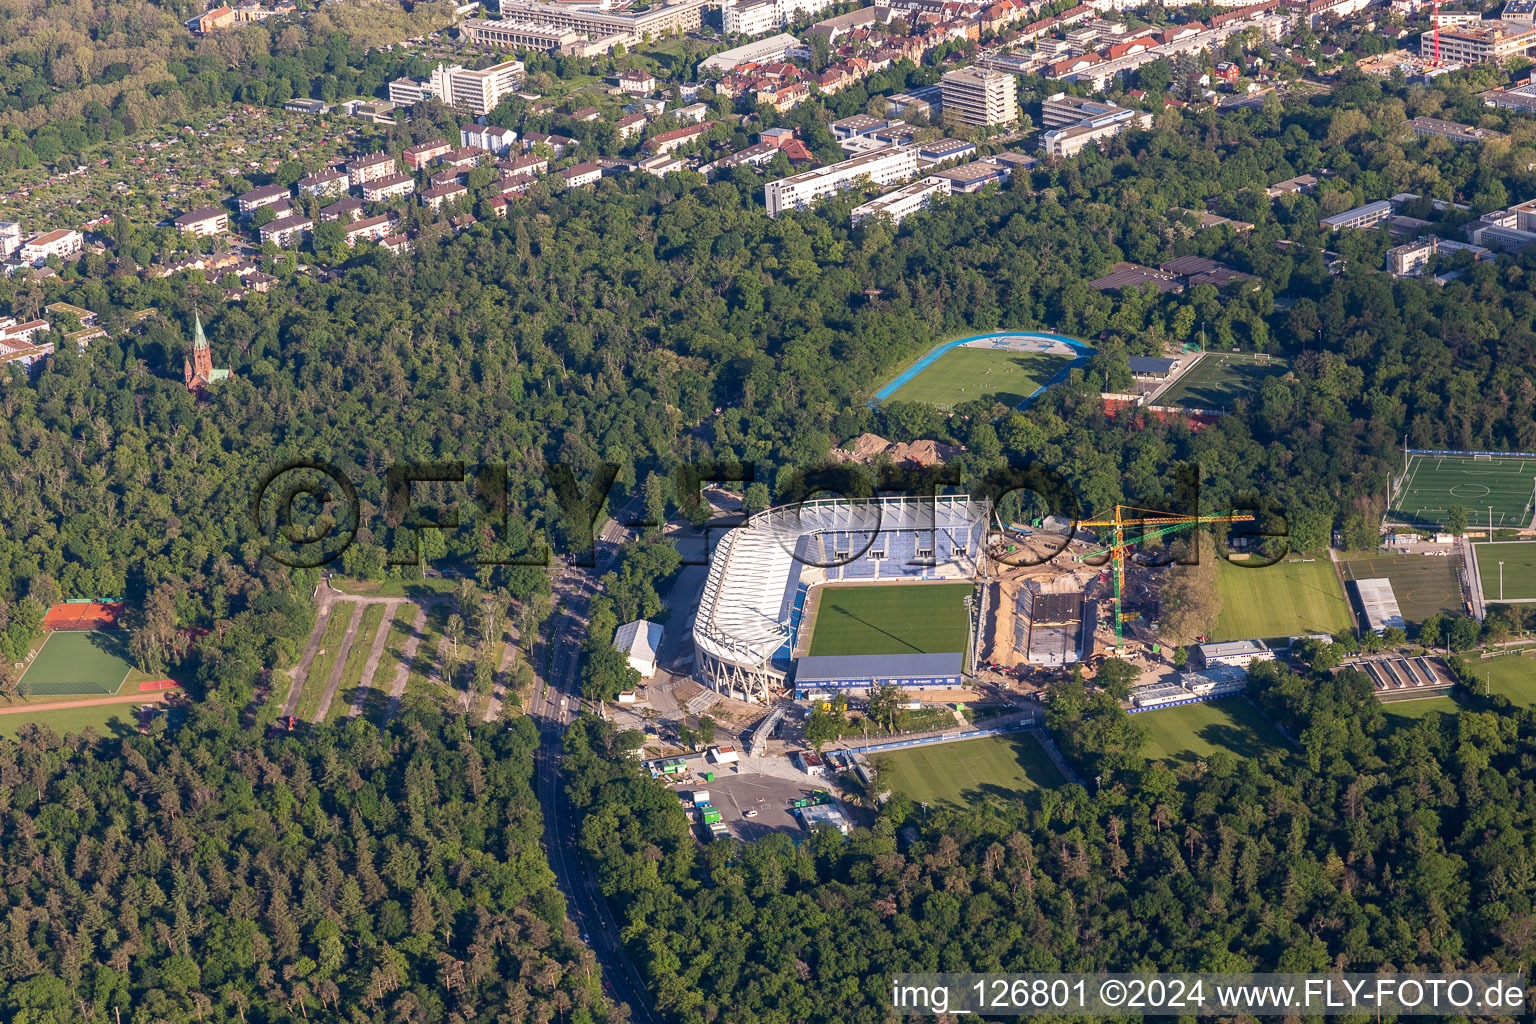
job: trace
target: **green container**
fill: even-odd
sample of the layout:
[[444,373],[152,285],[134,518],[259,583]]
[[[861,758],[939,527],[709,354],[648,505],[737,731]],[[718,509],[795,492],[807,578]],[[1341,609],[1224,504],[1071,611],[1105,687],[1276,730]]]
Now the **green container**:
[[703,772],[703,778],[706,782],[710,782],[714,781],[714,772]]
[[712,810],[704,813],[704,823],[709,824],[720,822],[722,818],[721,812]]

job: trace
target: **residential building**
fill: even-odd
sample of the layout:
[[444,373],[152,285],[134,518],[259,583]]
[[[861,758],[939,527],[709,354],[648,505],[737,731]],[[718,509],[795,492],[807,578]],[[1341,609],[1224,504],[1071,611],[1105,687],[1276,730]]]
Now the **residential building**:
[[388,97],[392,103],[401,108],[409,107],[432,94],[429,81],[425,79],[418,79],[407,77],[402,77],[389,82]]
[[230,7],[221,5],[204,12],[188,20],[184,23],[189,30],[198,35],[206,35],[216,30],[229,27],[235,24],[236,18],[235,12]]
[[766,64],[784,61],[792,49],[798,47],[799,41],[795,36],[785,33],[776,35],[717,53],[701,62],[700,73],[724,74],[743,64]]
[[318,197],[336,196],[345,195],[350,182],[349,176],[344,172],[328,168],[302,178],[298,181],[297,186],[301,194],[306,194]]
[[471,125],[460,130],[461,147],[472,147],[487,151],[498,156],[506,155],[518,138],[517,132],[509,128],[494,126]]
[[770,218],[784,211],[809,207],[817,198],[837,192],[865,181],[875,185],[895,184],[913,176],[918,171],[916,148],[903,146],[889,148],[797,174],[765,185],[764,193],[767,212]]
[[603,168],[596,163],[584,162],[562,170],[558,172],[570,188],[577,188],[592,185],[603,176]]
[[1506,137],[1502,133],[1459,123],[1430,117],[1419,116],[1411,119],[1408,123],[1415,135],[1422,137],[1442,137],[1460,144],[1485,142]]
[[438,139],[432,141],[407,147],[402,154],[402,159],[406,167],[413,171],[421,171],[437,158],[452,151],[453,147],[447,140]]
[[380,240],[379,244],[397,256],[401,256],[410,251],[412,244],[410,237],[404,233],[397,233],[385,237]]
[[321,222],[341,221],[348,222],[355,220],[366,204],[363,200],[353,197],[342,198],[337,202],[321,208],[319,212]]
[[627,35],[638,41],[648,34],[654,39],[694,31],[702,26],[701,13],[711,0],[673,0],[630,11],[598,0],[591,2],[545,2],[541,0],[502,0],[499,7],[503,20],[534,22],[559,28],[570,28],[584,33],[593,39],[601,39],[617,35]]
[[0,259],[11,257],[21,247],[22,229],[20,222],[6,222],[0,221]]
[[1536,25],[1500,21],[1479,23],[1440,29],[1439,34],[1440,55],[1442,60],[1466,64],[1500,62],[1513,57],[1529,56],[1536,47]]
[[388,214],[382,214],[353,222],[346,230],[345,240],[347,245],[354,246],[366,241],[378,241],[389,235],[392,221]]
[[[1319,182],[1321,176],[1310,174],[1304,174],[1275,183],[1266,189],[1266,196],[1272,199],[1287,194],[1310,194]],[[1325,171],[1322,176],[1327,176]]]
[[208,207],[188,212],[174,219],[173,223],[180,233],[198,236],[210,236],[224,233],[229,230],[229,218],[227,210],[217,207]]
[[36,264],[50,256],[66,258],[82,251],[84,246],[84,238],[80,231],[69,229],[58,229],[34,236],[23,242],[19,250],[19,256],[25,263]]
[[521,62],[513,60],[499,63],[485,69],[467,70],[459,66],[438,65],[429,80],[430,89],[446,104],[467,111],[476,116],[483,116],[489,113],[507,96],[514,92],[523,78],[524,66]]
[[291,199],[289,187],[274,184],[253,189],[237,197],[237,205],[241,218],[248,219],[259,208],[269,206]]
[[656,79],[648,72],[638,69],[630,69],[625,71],[618,76],[619,89],[626,95],[647,95],[656,90]]
[[706,122],[702,124],[688,126],[657,134],[646,140],[643,147],[646,151],[655,155],[667,155],[701,140],[708,130],[713,127],[714,122]]
[[547,147],[556,159],[563,157],[569,149],[574,149],[578,144],[576,139],[558,135],[549,135],[537,132],[526,132],[522,139],[524,152],[534,152],[540,147]]
[[884,217],[894,226],[899,225],[905,218],[930,206],[932,202],[950,194],[950,182],[946,179],[931,176],[901,187],[876,199],[854,208],[851,212],[851,225],[856,227],[861,223],[872,218]]
[[643,113],[636,113],[622,117],[615,122],[615,127],[619,138],[623,141],[627,141],[643,133],[648,121]]
[[1393,213],[1393,204],[1388,200],[1379,200],[1319,220],[1319,227],[1326,228],[1332,231],[1368,229],[1388,219]]
[[395,159],[389,153],[376,153],[357,158],[345,164],[351,188],[359,188],[368,181],[396,174],[398,169]]
[[371,180],[363,185],[363,198],[370,202],[384,202],[408,196],[415,191],[415,181],[413,177],[403,174],[395,174]]
[[296,247],[303,238],[312,232],[313,222],[310,218],[296,215],[290,215],[261,226],[258,230],[260,240],[263,244],[270,242],[280,247],[288,248]]
[[681,121],[694,124],[703,124],[708,117],[709,109],[705,103],[696,102],[677,109],[671,113]]
[[94,328],[99,326],[99,318],[96,313],[88,309],[61,301],[48,304],[44,307],[43,311],[53,317],[72,316],[80,323],[83,328]]
[[434,211],[438,211],[446,203],[457,202],[467,197],[468,191],[464,185],[455,183],[434,187],[420,194],[420,204]]
[[835,4],[834,0],[739,0],[734,3],[726,3],[722,10],[722,23],[726,34],[759,35],[784,29],[802,15],[814,15]]
[[518,177],[528,177],[546,173],[548,168],[548,159],[535,155],[523,155],[498,163],[502,180],[506,181]]
[[487,154],[487,150],[474,146],[467,145],[442,155],[438,159],[440,166],[448,168],[455,168],[467,170],[476,167]]

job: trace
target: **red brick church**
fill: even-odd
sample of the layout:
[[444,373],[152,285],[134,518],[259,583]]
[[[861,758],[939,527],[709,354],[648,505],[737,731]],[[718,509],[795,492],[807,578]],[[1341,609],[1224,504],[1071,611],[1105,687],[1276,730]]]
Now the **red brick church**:
[[184,361],[184,381],[188,389],[200,397],[206,397],[210,386],[214,383],[228,379],[231,375],[229,368],[213,368],[211,350],[205,335],[199,315],[195,312],[195,333],[191,356]]

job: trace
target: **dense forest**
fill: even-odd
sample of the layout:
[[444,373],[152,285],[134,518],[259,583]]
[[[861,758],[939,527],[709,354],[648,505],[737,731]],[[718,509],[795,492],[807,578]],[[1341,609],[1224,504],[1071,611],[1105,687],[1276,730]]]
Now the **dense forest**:
[[1024,800],[994,799],[974,811],[920,810],[898,795],[848,840],[828,830],[800,843],[780,833],[746,846],[727,839],[697,846],[675,795],[639,771],[607,724],[588,719],[567,735],[565,765],[572,799],[588,813],[581,839],[623,916],[630,951],[646,973],[659,1011],[686,1022],[883,1022],[891,973],[920,971],[1326,971],[1530,969],[1536,936],[1536,716],[1501,699],[1408,727],[1388,728],[1368,682],[1356,673],[1306,679],[1267,664],[1254,676],[1257,699],[1301,737],[1299,750],[1249,760],[1218,752],[1204,761],[1173,767],[1125,752],[1096,795],[1072,785]]
[[362,720],[308,737],[266,738],[240,728],[218,703],[195,708],[188,722],[170,734],[64,742],[47,730],[24,731],[21,741],[0,744],[0,783],[5,819],[0,856],[7,869],[0,953],[0,1017],[18,1024],[53,1024],[104,1020],[264,1024],[304,1020],[434,1022],[471,1019],[588,1024],[625,1019],[605,1005],[593,955],[576,939],[541,847],[542,823],[530,782],[536,731],[530,720],[472,731],[461,721],[403,718],[381,732]]

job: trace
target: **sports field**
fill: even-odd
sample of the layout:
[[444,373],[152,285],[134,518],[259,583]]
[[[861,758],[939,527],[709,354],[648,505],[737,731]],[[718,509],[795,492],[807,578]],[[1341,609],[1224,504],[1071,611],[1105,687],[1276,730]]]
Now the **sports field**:
[[1063,781],[1033,736],[1023,732],[920,747],[875,755],[879,789],[903,793],[916,802],[964,807],[992,799],[1017,800],[1041,789],[1057,786]]
[[1491,542],[1475,544],[1473,548],[1482,582],[1483,598],[1489,602],[1536,602],[1536,541],[1517,542]]
[[1324,558],[1307,561],[1284,561],[1273,565],[1248,568],[1232,564],[1223,558],[1218,565],[1217,582],[1223,604],[1212,638],[1217,641],[1285,637],[1308,633],[1334,634],[1352,628],[1352,616],[1330,561]]
[[1451,505],[1465,507],[1471,529],[1487,528],[1491,509],[1494,528],[1523,528],[1531,525],[1533,489],[1536,485],[1536,458],[1511,456],[1482,458],[1469,454],[1410,454],[1388,514],[1388,520],[1425,528],[1443,527]]
[[70,734],[82,734],[86,728],[94,728],[99,735],[106,736],[136,734],[138,728],[135,710],[140,705],[133,703],[123,703],[14,714],[0,715],[0,737],[14,739],[25,725],[45,726],[61,737]]
[[82,694],[115,694],[133,669],[129,658],[127,633],[117,629],[88,631],[54,631],[49,633],[37,655],[20,680],[20,692],[26,696],[58,696]]
[[1256,395],[1268,379],[1286,374],[1290,368],[1285,360],[1267,355],[1211,352],[1205,355],[1198,363],[1175,382],[1170,389],[1157,398],[1156,404],[1162,406],[1214,410],[1228,410],[1237,399]]
[[1259,757],[1286,749],[1285,739],[1245,697],[1236,696],[1171,708],[1145,711],[1134,715],[1134,721],[1148,729],[1149,739],[1142,751],[1150,760],[1192,762],[1221,750],[1244,758]]
[[1528,707],[1536,707],[1536,657],[1513,655],[1472,663],[1472,669],[1474,676],[1482,676],[1490,693],[1504,696],[1516,704]]
[[949,351],[896,391],[889,401],[924,402],[943,409],[963,402],[980,400],[995,401],[1016,407],[1071,362],[1069,357],[1042,353],[962,346]]
[[1382,702],[1382,708],[1387,723],[1392,729],[1411,728],[1421,721],[1459,713],[1462,709],[1461,699],[1456,696],[1441,696],[1420,699]]
[[1447,556],[1389,555],[1347,560],[1340,564],[1346,581],[1384,577],[1389,580],[1403,617],[1411,624],[1416,624],[1436,613],[1466,614],[1466,600],[1461,579],[1463,571],[1462,558],[1455,554]]
[[905,584],[830,586],[818,587],[809,652],[812,656],[862,655],[963,652],[968,648],[968,614],[963,601],[973,590],[972,584]]

